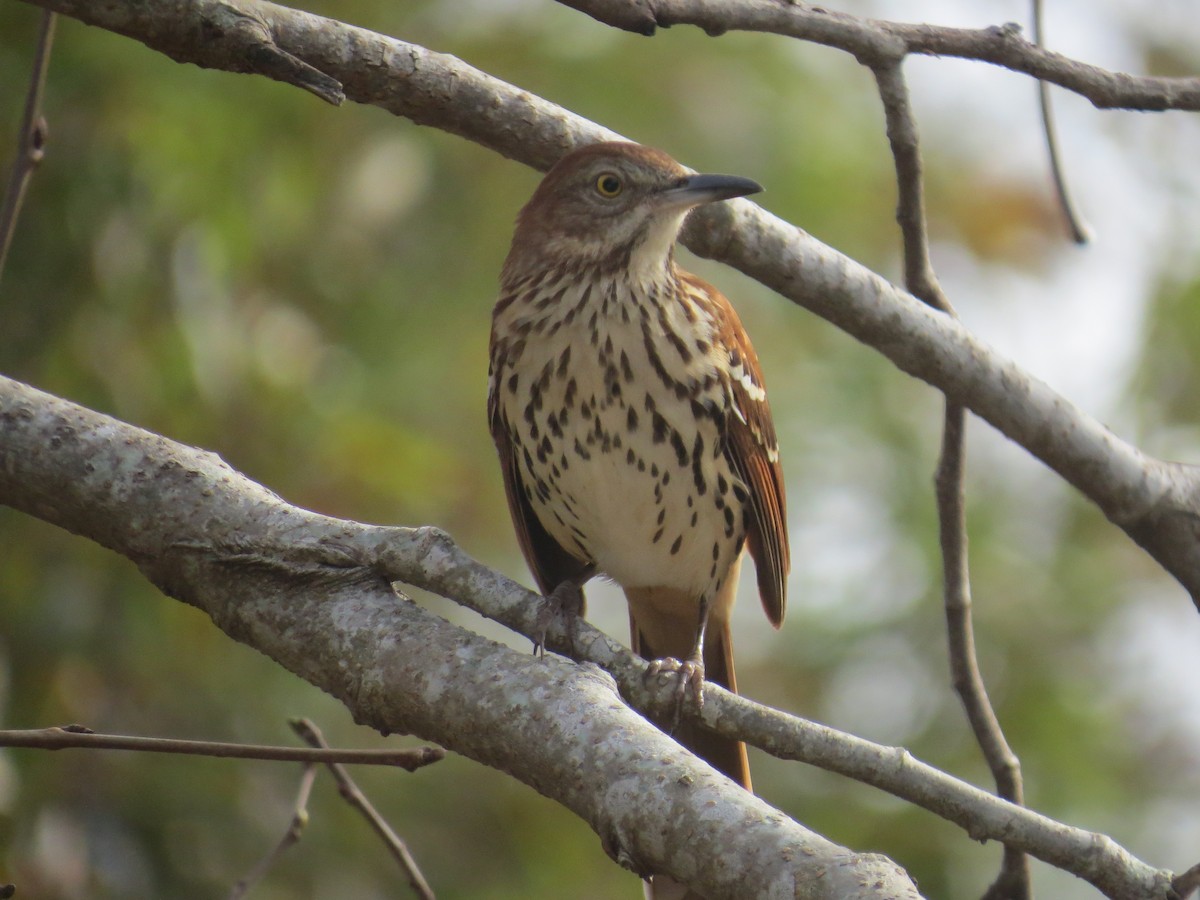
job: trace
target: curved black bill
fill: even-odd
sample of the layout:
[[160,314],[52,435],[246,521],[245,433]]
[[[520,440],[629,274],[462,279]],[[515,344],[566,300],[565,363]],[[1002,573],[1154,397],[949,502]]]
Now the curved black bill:
[[665,190],[662,197],[673,205],[698,205],[704,203],[729,199],[761,192],[763,187],[751,179],[738,176],[707,174],[698,174],[685,177],[675,185]]

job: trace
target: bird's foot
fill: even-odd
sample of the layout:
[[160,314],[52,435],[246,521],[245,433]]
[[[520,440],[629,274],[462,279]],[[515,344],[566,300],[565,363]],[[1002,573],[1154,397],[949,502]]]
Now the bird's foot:
[[556,620],[562,621],[565,628],[570,649],[574,652],[578,630],[578,621],[582,614],[584,598],[582,588],[576,582],[568,580],[560,583],[548,594],[544,596],[535,622],[534,653],[544,657],[547,633]]
[[674,712],[672,717],[671,730],[677,728],[680,721],[683,708],[686,703],[692,703],[697,711],[703,708],[704,665],[699,658],[690,658],[683,660],[669,657],[651,661],[645,675],[649,679],[664,673],[676,679]]

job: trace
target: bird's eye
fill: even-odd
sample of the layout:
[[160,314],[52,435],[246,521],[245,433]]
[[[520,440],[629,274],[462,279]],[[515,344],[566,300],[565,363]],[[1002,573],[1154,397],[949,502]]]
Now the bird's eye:
[[622,192],[623,184],[620,178],[616,175],[612,173],[603,173],[595,180],[595,189],[601,196],[609,199],[614,198]]

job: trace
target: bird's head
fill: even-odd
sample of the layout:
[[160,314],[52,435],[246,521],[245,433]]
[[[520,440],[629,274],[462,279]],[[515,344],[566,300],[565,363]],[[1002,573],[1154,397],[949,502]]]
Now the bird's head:
[[693,174],[662,151],[631,143],[615,142],[589,145],[567,154],[549,171],[519,215],[505,273],[552,265],[592,266],[628,270],[633,277],[654,277],[670,264],[674,244],[686,213],[698,205],[759,192],[763,188],[751,179],[734,176]]

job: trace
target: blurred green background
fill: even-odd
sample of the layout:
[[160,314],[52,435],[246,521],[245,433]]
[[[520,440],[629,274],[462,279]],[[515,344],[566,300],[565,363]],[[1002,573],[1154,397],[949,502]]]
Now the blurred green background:
[[[335,109],[289,86],[176,64],[132,41],[61,19],[47,88],[50,152],[34,179],[0,290],[0,372],[221,456],[295,504],[371,522],[441,525],[476,557],[530,583],[512,536],[484,413],[488,313],[514,216],[538,175],[467,142],[358,105]],[[1057,94],[1069,175],[1099,237],[1089,249],[1068,245],[1050,193],[1032,82],[989,67],[940,59],[908,63],[925,142],[935,265],[969,326],[1151,453],[1195,461],[1200,454],[1200,229],[1195,117],[1098,113],[1081,100]],[[737,274],[683,256],[733,297],[762,357],[785,457],[795,564],[783,632],[770,631],[747,585],[738,618],[739,680],[747,695],[911,751],[965,779],[990,784],[947,680],[931,477],[939,438],[940,398],[839,332]],[[1112,836],[1155,865],[1186,869],[1200,848],[1200,623],[1189,599],[1100,515],[1023,452],[974,423],[969,498],[978,643],[983,669],[1038,810]],[[306,7],[454,55],[702,170],[742,173],[767,185],[761,204],[893,279],[899,276],[891,165],[870,75],[841,53],[759,34],[713,38],[680,26],[650,39],[615,32],[547,0],[344,1]],[[75,722],[116,733],[289,744],[288,716],[310,716],[338,746],[381,745],[330,698],[221,634],[195,610],[161,597],[123,559],[42,523],[0,507],[0,725],[20,729]],[[32,898],[222,897],[285,829],[300,770],[290,765],[112,753],[0,751],[0,877]],[[609,861],[582,822],[507,777],[455,756],[416,775],[361,769],[354,774],[410,846],[441,898],[635,898],[638,880]],[[978,897],[994,873],[999,850],[871,788],[755,754],[756,786],[769,801],[842,844],[892,855],[932,898]],[[256,898],[406,897],[403,881],[383,849],[322,777],[305,838],[251,895]],[[1195,17],[1177,0],[1144,23],[1118,3],[1061,2],[1050,9],[1049,31],[1062,51],[1133,72],[1184,72],[1200,46]],[[10,160],[40,10],[0,2],[0,164]],[[979,26],[1024,17],[1025,3],[939,4],[838,3],[849,11]],[[592,590],[592,618],[624,638],[624,609],[611,590]],[[1094,897],[1088,887],[1037,864],[1042,897]],[[441,613],[496,637],[501,631],[436,598],[423,598]]]

